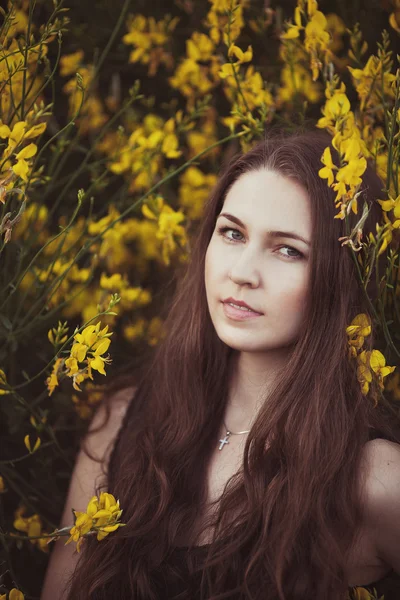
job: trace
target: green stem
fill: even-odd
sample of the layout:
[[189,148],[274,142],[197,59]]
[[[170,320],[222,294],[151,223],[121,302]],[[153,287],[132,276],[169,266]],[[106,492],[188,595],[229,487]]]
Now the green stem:
[[29,3],[29,9],[28,24],[26,40],[24,55],[24,61],[23,78],[22,85],[21,108],[21,121],[25,120],[24,119],[24,109],[26,89],[26,81],[28,65],[28,55],[29,49],[31,28],[32,22],[33,12],[36,4],[36,0],[31,0]]
[[53,442],[47,442],[42,444],[41,444],[39,448],[34,453],[30,453],[16,458],[15,459],[3,460],[0,461],[0,465],[14,465],[14,463],[20,462],[30,457],[41,449],[53,445]]
[[392,338],[387,325],[384,306],[380,289],[379,273],[378,260],[377,256],[376,263],[376,284],[378,292],[378,304],[381,320],[381,322],[385,337],[386,341],[395,353],[399,359],[400,357],[400,352],[397,348],[393,342]]

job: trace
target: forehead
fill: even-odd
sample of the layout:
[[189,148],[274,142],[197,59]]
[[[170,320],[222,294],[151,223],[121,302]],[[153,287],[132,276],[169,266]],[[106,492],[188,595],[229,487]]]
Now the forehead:
[[241,219],[247,225],[255,229],[284,229],[294,231],[307,238],[311,238],[312,222],[310,201],[306,191],[299,183],[276,172],[264,169],[248,172],[240,176],[231,187],[226,196],[222,212],[229,212]]

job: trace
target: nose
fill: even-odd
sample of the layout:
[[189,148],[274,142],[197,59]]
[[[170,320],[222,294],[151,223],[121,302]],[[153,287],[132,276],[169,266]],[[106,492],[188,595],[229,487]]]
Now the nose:
[[239,285],[246,285],[248,284],[252,287],[258,287],[260,280],[258,269],[256,268],[257,262],[254,255],[246,247],[240,254],[233,263],[229,272],[229,278],[235,283]]

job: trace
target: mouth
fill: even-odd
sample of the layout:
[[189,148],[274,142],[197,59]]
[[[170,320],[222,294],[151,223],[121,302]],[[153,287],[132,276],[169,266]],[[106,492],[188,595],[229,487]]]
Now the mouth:
[[229,297],[222,301],[223,305],[228,305],[235,309],[240,310],[244,312],[250,312],[259,315],[264,314],[256,310],[243,301],[237,300],[231,297]]
[[232,303],[222,301],[222,303],[225,315],[229,318],[236,321],[240,321],[257,318],[263,314],[256,311],[239,306],[232,305]]

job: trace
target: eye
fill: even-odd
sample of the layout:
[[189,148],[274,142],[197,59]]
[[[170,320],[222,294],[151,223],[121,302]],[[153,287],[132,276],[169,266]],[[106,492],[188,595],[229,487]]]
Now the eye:
[[289,258],[291,258],[295,260],[298,259],[302,258],[304,255],[300,252],[294,248],[290,246],[282,246],[278,249],[283,249],[281,248],[287,249],[296,253],[296,255],[295,256],[285,255]]
[[238,233],[241,235],[242,235],[240,231],[236,229],[228,227],[229,226],[222,226],[217,229],[217,233],[225,240],[232,243],[239,241],[240,240],[230,238],[225,236],[224,234],[228,231],[233,231]]
[[[219,234],[226,242],[234,244],[241,241],[235,238],[231,238],[224,235],[229,231],[235,232],[242,236],[244,235],[237,229],[226,226],[222,226],[217,229],[218,236]],[[283,248],[295,253],[295,255],[282,254],[287,258],[294,260],[298,260],[304,258],[304,256],[301,252],[294,248],[287,245],[283,245],[278,248],[279,251]]]

